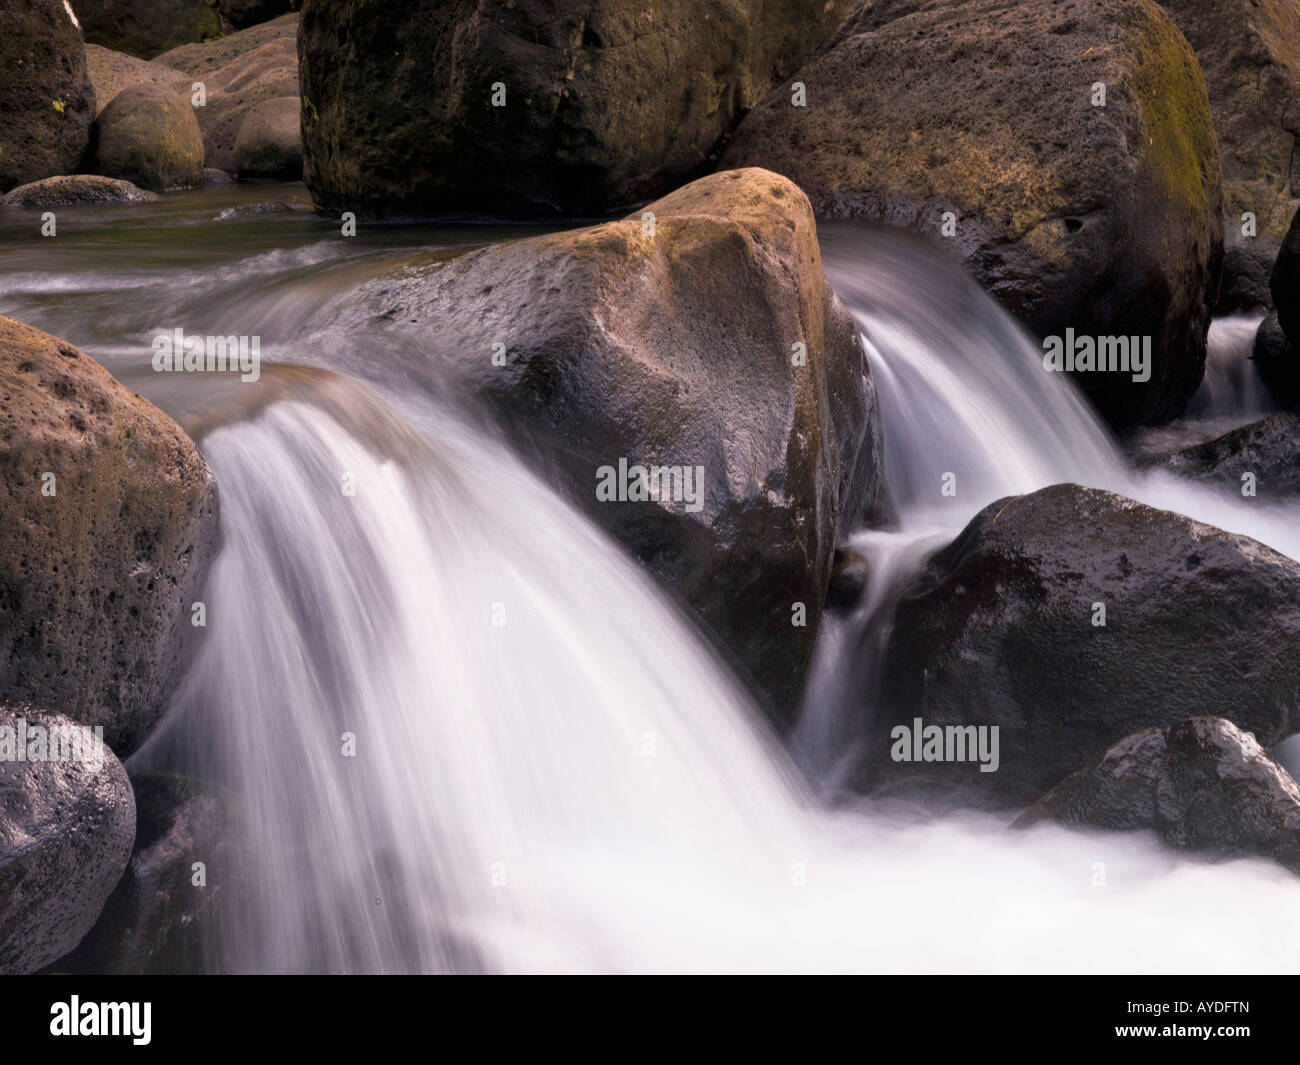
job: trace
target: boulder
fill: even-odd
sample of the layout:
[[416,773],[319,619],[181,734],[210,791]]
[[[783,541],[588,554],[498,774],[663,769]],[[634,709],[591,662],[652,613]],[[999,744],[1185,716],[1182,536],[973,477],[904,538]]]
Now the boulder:
[[0,100],[4,101],[3,118],[0,122],[0,194],[17,185],[77,171],[89,147],[91,123],[95,114],[95,93],[86,70],[85,51],[81,33],[62,0],[6,0],[0,8]]
[[173,90],[183,96],[189,96],[190,80],[184,73],[160,63],[141,59],[97,45],[87,44],[86,49],[87,69],[95,91],[98,114],[125,89],[137,84],[152,84]]
[[1300,414],[1280,413],[1242,427],[1210,441],[1179,451],[1160,462],[1160,467],[1183,477],[1218,484],[1236,494],[1241,494],[1244,474],[1254,474],[1256,497],[1262,501],[1279,501],[1300,496]]
[[[40,711],[20,703],[0,702],[0,974],[31,973],[72,950],[94,924],[130,858],[135,828],[135,806],[127,775],[112,750],[61,715]],[[16,759],[21,744],[25,761]],[[50,743],[57,734],[66,742]]]
[[1012,826],[1019,829],[1051,821],[1071,827],[1119,831],[1150,830],[1169,846],[1219,859],[1265,857],[1300,875],[1300,787],[1251,735],[1224,718],[1205,716],[1182,720],[1165,729],[1148,729],[1125,738],[1109,749],[1097,763],[1072,775],[1031,806]]
[[[1151,337],[1153,367],[1149,381],[1137,382],[1129,372],[1081,373],[1075,378],[1114,428],[1163,421],[1179,414],[1202,380],[1210,315],[1219,280],[1224,238],[1219,163],[1208,99],[1194,53],[1168,17],[1151,0],[1104,0],[1071,6],[1030,0],[932,0],[836,42],[821,52],[747,115],[723,154],[721,166],[763,166],[788,176],[803,188],[822,217],[871,219],[922,230],[958,257],[981,283],[1038,336]],[[791,84],[803,83],[807,106],[793,106]]]
[[1292,218],[1283,240],[1270,277],[1270,288],[1278,321],[1283,332],[1293,347],[1300,347],[1300,210]]
[[82,24],[87,42],[145,59],[152,58],[165,51],[187,43],[204,41],[221,35],[222,26],[216,0],[69,0]]
[[167,88],[154,84],[136,84],[122,91],[100,114],[95,127],[95,169],[101,174],[127,180],[153,191],[203,186],[204,147],[193,108],[187,99]]
[[113,204],[132,204],[158,201],[160,197],[129,182],[96,175],[67,175],[48,178],[19,186],[0,198],[0,210],[17,209],[35,209],[44,210],[56,208]]
[[[836,539],[864,519],[881,493],[882,473],[875,393],[856,326],[824,279],[811,206],[794,185],[766,171],[746,170],[700,179],[623,221],[500,244],[376,283],[364,295],[369,310],[358,328],[370,333],[386,325],[407,333],[422,352],[412,370],[443,392],[453,383],[497,414],[526,454],[559,482],[572,498],[696,611],[771,699],[782,725],[794,715],[825,597]],[[702,468],[703,490],[691,502],[686,483],[667,501],[636,501],[631,466]]]
[[[868,790],[931,791],[938,800],[991,805],[1026,804],[1136,730],[1166,727],[1209,706],[1269,746],[1300,728],[1300,692],[1295,683],[1295,660],[1300,647],[1300,564],[1252,540],[1111,494],[1073,485],[1058,485],[1024,496],[1000,499],[979,513],[952,544],[935,555],[899,598],[880,673],[865,666],[859,687],[868,754],[856,783]],[[894,759],[894,729],[913,728],[918,717],[926,727],[998,726],[998,770],[985,773],[969,762]],[[870,647],[857,650],[865,664]]]
[[[57,962],[57,971],[88,974],[195,973],[203,971],[204,947],[227,887],[231,870],[229,824],[222,794],[200,782],[172,774],[146,772],[131,776],[136,808],[135,844],[124,874],[104,906],[99,919],[74,952]],[[195,884],[195,862],[203,863],[202,884]]]
[[426,215],[468,211],[501,214],[597,213],[628,206],[665,193],[708,165],[740,115],[797,66],[838,24],[846,0],[775,0],[763,3],[700,4],[697,0],[493,0],[414,7],[403,0],[341,0],[305,5],[300,38],[306,180],[315,201],[329,208],[367,214]]
[[1255,338],[1251,357],[1270,394],[1280,406],[1292,408],[1300,407],[1300,355],[1284,334],[1276,311],[1269,314],[1260,325]]
[[300,0],[218,0],[221,17],[234,29],[243,29],[263,23],[280,16],[296,11],[300,5]]
[[63,341],[11,319],[0,317],[0,693],[54,707],[78,723],[104,726],[106,741],[122,756],[133,752],[162,714],[187,662],[188,642],[199,631],[189,625],[189,612],[217,543],[216,486],[193,442],[166,415],[122,386],[87,355]]
[[[1218,313],[1268,306],[1267,282],[1271,265],[1289,220],[1300,203],[1291,181],[1300,175],[1294,160],[1296,111],[1300,104],[1300,6],[1292,0],[1159,0],[1196,52],[1206,81],[1221,157],[1227,221],[1227,249]],[[1255,215],[1256,236],[1243,235],[1243,213]]]
[[248,111],[239,127],[234,149],[236,170],[241,180],[252,178],[274,178],[284,180],[300,180],[302,176],[301,106],[299,97],[295,95],[265,100]]
[[288,15],[209,43],[184,46],[161,55],[158,61],[185,73],[190,82],[202,82],[207,97],[204,106],[195,109],[206,152],[206,166],[236,173],[235,147],[240,128],[248,113],[265,101],[299,95],[297,45],[298,15]]

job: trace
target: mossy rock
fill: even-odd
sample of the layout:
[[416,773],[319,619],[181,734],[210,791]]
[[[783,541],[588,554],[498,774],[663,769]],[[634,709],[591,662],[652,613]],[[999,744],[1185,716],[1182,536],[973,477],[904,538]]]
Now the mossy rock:
[[1114,427],[1166,420],[1179,414],[1202,379],[1208,327],[1224,251],[1219,159],[1206,89],[1191,48],[1164,12],[1149,0],[1104,0],[1072,6],[1029,0],[932,0],[926,4],[897,5],[883,22],[860,16],[862,32],[842,34],[790,80],[805,85],[806,106],[793,106],[789,84],[774,92],[744,119],[723,155],[721,166],[767,166],[800,184],[824,218],[866,218],[917,228],[959,257],[988,290],[1038,335],[1151,336],[1152,378],[1143,384],[1120,372],[1083,374],[1077,380]]
[[94,141],[94,169],[103,175],[123,179],[155,192],[200,186],[203,182],[204,147],[197,120],[189,100],[161,84],[140,83],[123,90],[101,113],[96,123]]
[[152,58],[169,49],[188,43],[209,40],[221,36],[223,27],[216,0],[69,0],[84,29],[85,41],[144,59]]

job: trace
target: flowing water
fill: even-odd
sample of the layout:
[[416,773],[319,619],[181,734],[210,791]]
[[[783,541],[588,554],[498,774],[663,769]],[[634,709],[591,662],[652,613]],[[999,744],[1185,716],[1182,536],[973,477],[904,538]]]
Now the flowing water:
[[[489,427],[460,419],[453,399],[410,387],[419,353],[366,330],[340,332],[329,313],[360,280],[504,234],[397,226],[377,239],[348,243],[308,213],[248,219],[234,238],[211,219],[249,191],[169,198],[165,205],[70,219],[62,237],[42,244],[0,220],[0,310],[79,343],[196,432],[221,485],[224,546],[210,580],[204,642],[166,725],[131,764],[173,768],[226,785],[238,806],[246,885],[209,948],[210,968],[240,971],[1293,971],[1300,931],[1278,920],[1300,897],[1295,878],[1261,862],[1204,865],[1172,856],[1141,837],[1091,836],[1046,827],[1012,835],[988,817],[921,820],[891,807],[824,807],[714,656],[633,563],[506,450]],[[827,271],[864,328],[880,393],[900,530],[859,535],[879,567],[864,607],[825,633],[793,753],[817,789],[853,754],[851,729],[838,717],[847,633],[886,625],[893,595],[929,552],[993,497],[1067,479],[1121,489],[1292,545],[1284,522],[1202,489],[1129,474],[1114,443],[1064,380],[1042,373],[1034,343],[936,254],[894,234],[839,229],[826,233]],[[149,374],[150,332],[175,327],[264,336],[264,356],[351,375],[268,367],[255,402],[202,376]],[[939,478],[957,473],[958,496],[940,496]],[[262,189],[254,194],[289,201],[294,189]]]

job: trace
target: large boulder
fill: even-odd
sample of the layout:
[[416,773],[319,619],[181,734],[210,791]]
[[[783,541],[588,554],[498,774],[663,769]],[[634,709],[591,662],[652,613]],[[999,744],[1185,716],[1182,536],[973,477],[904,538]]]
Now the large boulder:
[[122,386],[88,356],[63,341],[11,319],[0,317],[0,693],[58,708],[78,723],[104,726],[106,741],[123,757],[134,750],[160,717],[185,665],[188,641],[195,632],[188,615],[217,539],[215,480],[192,442],[166,415]]
[[1300,348],[1300,211],[1297,211],[1291,220],[1281,244],[1277,258],[1270,276],[1270,288],[1279,324],[1283,332],[1292,346]]
[[[1219,313],[1268,304],[1268,274],[1288,221],[1300,203],[1292,176],[1300,177],[1295,160],[1295,117],[1300,104],[1300,5],[1293,0],[1159,0],[1197,53],[1206,80],[1221,157],[1227,219],[1227,248]],[[1242,235],[1243,213],[1255,215],[1257,234],[1253,237]]]
[[300,34],[306,179],[316,201],[330,208],[375,214],[426,215],[469,210],[492,214],[591,213],[630,205],[663,193],[706,166],[738,118],[800,63],[838,23],[846,0],[783,0],[702,4],[694,0],[478,0],[414,6],[404,0],[307,0]]
[[[0,702],[0,974],[31,973],[72,950],[93,925],[128,862],[135,831],[135,807],[128,777],[111,749],[61,715],[40,712],[22,704]],[[20,748],[25,760],[16,760]]]
[[805,86],[806,106],[793,106],[790,84],[780,86],[744,119],[723,155],[721,166],[767,166],[800,184],[822,217],[867,218],[920,229],[957,254],[982,284],[1039,336],[1152,337],[1151,379],[1137,382],[1129,372],[1083,372],[1075,377],[1113,427],[1168,420],[1179,414],[1202,380],[1209,322],[1222,260],[1223,224],[1218,154],[1205,86],[1192,50],[1165,13],[1149,0],[1105,0],[1068,6],[1031,0],[931,0],[838,40],[789,79]]
[[187,99],[163,85],[140,83],[123,90],[99,115],[95,129],[95,169],[106,176],[123,179],[153,191],[203,186],[204,146],[194,111]]
[[190,83],[202,82],[205,93],[205,105],[195,109],[206,152],[206,166],[234,173],[237,169],[236,142],[242,125],[249,113],[266,101],[298,96],[297,14],[288,15],[212,42],[181,47],[161,55],[157,61],[185,73]]
[[1118,831],[1147,830],[1174,848],[1217,858],[1267,857],[1300,875],[1300,789],[1290,775],[1262,749],[1255,737],[1220,717],[1195,717],[1162,729],[1149,729],[1127,737],[1108,750],[1097,763],[1070,776],[1021,815],[1012,827],[1025,828],[1047,821],[1074,827]]
[[1240,496],[1244,485],[1243,476],[1249,474],[1254,477],[1249,483],[1256,497],[1262,501],[1273,502],[1300,497],[1300,414],[1280,413],[1239,428],[1207,442],[1181,450],[1163,459],[1159,464],[1161,468],[1187,478],[1219,485]]
[[[952,544],[935,555],[899,600],[879,672],[865,666],[859,687],[868,755],[857,783],[866,789],[933,790],[937,798],[992,804],[1026,804],[1136,730],[1165,727],[1210,707],[1269,746],[1300,728],[1300,691],[1294,680],[1300,641],[1300,564],[1246,537],[1229,533],[1098,490],[1060,484],[1025,496],[1000,499],[979,513]],[[927,727],[998,726],[997,771],[981,772],[970,762],[907,760],[909,749],[893,750],[898,728],[914,733],[917,718]]]
[[[201,973],[205,946],[231,874],[229,822],[222,794],[200,782],[172,774],[145,772],[131,777],[137,814],[134,848],[125,872],[105,904],[100,918],[73,953],[57,962],[57,971],[98,974]],[[202,862],[201,877],[194,865]]]
[[44,210],[66,207],[143,203],[157,201],[160,197],[127,181],[108,178],[100,175],[66,175],[49,178],[19,186],[0,198],[0,210],[21,209]]
[[153,84],[173,90],[187,97],[190,89],[190,78],[182,72],[155,61],[148,61],[89,43],[86,47],[86,64],[95,92],[98,114],[125,89],[138,84]]
[[1286,338],[1279,321],[1278,313],[1274,311],[1261,322],[1255,338],[1251,357],[1260,376],[1272,397],[1279,405],[1289,408],[1300,408],[1300,351]]
[[302,176],[303,161],[299,97],[295,95],[267,100],[250,109],[240,125],[235,144],[235,164],[239,179],[260,178],[276,178],[284,180],[299,180]]
[[82,24],[87,42],[146,59],[186,43],[203,41],[221,36],[222,26],[216,0],[69,0]]
[[86,70],[85,52],[81,32],[62,0],[6,0],[0,7],[0,100],[4,101],[3,117],[0,121],[0,194],[20,184],[77,171],[89,146],[91,123],[95,114],[95,93]]
[[[875,395],[857,328],[824,279],[811,208],[796,186],[768,172],[748,169],[702,179],[648,206],[648,216],[501,244],[372,285],[363,330],[387,325],[411,333],[423,353],[413,372],[429,374],[429,385],[446,391],[449,381],[483,400],[575,501],[698,612],[774,702],[779,720],[787,724],[797,703],[827,589],[836,539],[862,520],[879,497],[882,479]],[[676,500],[638,501],[619,467],[702,467],[704,488],[692,506],[684,482]],[[601,501],[600,484],[627,485],[624,501]]]

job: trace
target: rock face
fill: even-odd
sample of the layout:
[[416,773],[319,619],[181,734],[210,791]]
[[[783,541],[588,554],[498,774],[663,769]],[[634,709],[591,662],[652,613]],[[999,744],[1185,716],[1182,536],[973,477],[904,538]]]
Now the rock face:
[[1165,730],[1149,729],[1127,737],[1108,750],[1098,763],[1069,777],[1027,810],[1012,827],[1024,828],[1047,820],[1070,826],[1114,830],[1152,830],[1169,846],[1218,858],[1267,857],[1300,875],[1300,787],[1260,746],[1256,739],[1220,717],[1197,717],[1178,722]]
[[5,103],[0,128],[0,194],[22,183],[77,171],[89,145],[91,123],[95,113],[95,94],[86,71],[85,52],[81,34],[61,0],[7,0],[0,9],[0,99]]
[[185,98],[166,88],[155,84],[138,84],[123,90],[98,117],[95,134],[95,170],[104,175],[127,180],[152,191],[201,186],[204,166],[204,147],[193,108]]
[[123,757],[133,751],[160,717],[183,669],[192,630],[188,615],[217,542],[215,481],[194,445],[167,416],[117,383],[101,366],[69,344],[11,319],[0,317],[0,693],[44,705],[57,705],[72,721],[105,727],[105,740]]
[[1243,488],[1242,474],[1254,474],[1254,488],[1260,501],[1276,501],[1300,496],[1300,414],[1280,413],[1240,428],[1208,442],[1178,452],[1159,463],[1163,468],[1185,477],[1220,484],[1238,494]]
[[[1025,804],[1135,730],[1168,726],[1209,706],[1270,745],[1300,728],[1300,698],[1293,667],[1300,644],[1300,565],[1256,542],[1104,492],[1063,484],[1025,496],[999,500],[980,512],[953,543],[936,555],[898,602],[882,676],[863,679],[863,707],[870,757],[858,781],[863,788],[956,790],[964,801]],[[893,761],[890,732],[918,718],[928,726],[999,726],[1000,764],[996,772],[978,773],[974,764]]]
[[[370,328],[392,323],[411,332],[444,389],[448,375],[489,405],[535,458],[540,450],[573,498],[697,611],[772,699],[783,723],[792,715],[812,648],[837,536],[865,515],[882,489],[875,393],[855,325],[824,279],[809,201],[792,184],[770,173],[751,169],[704,178],[649,206],[654,231],[640,215],[604,225],[500,244],[372,286]],[[679,501],[599,501],[602,466],[614,480],[621,463],[702,469],[704,488],[696,506]]]
[[[859,11],[857,22],[869,31],[841,36],[789,79],[806,87],[806,107],[793,106],[788,84],[774,91],[744,119],[723,155],[721,166],[763,166],[788,176],[805,190],[821,216],[868,218],[918,228],[954,251],[986,289],[1039,336],[1151,336],[1154,364],[1149,382],[1134,382],[1129,373],[1081,373],[1076,379],[1115,428],[1170,419],[1180,413],[1202,378],[1211,307],[1218,287],[1224,237],[1219,162],[1205,86],[1191,49],[1164,13],[1150,0],[1103,0],[1070,6],[1027,0],[932,0],[919,5],[890,5],[887,22]],[[1095,106],[1098,82],[1105,85],[1105,106]]]
[[[217,793],[187,778],[169,774],[145,773],[132,777],[137,813],[134,848],[124,874],[106,903],[99,919],[72,955],[59,960],[58,971],[96,974],[195,973],[202,971],[203,938],[225,892],[230,871],[227,815]],[[194,862],[203,862],[203,886],[195,884]]]
[[267,100],[250,109],[240,126],[234,149],[236,169],[240,178],[277,178],[283,180],[301,180],[303,160],[299,98],[295,95]]
[[[1227,253],[1219,313],[1267,305],[1269,269],[1291,216],[1299,205],[1297,177],[1295,118],[1300,102],[1300,6],[1289,0],[1159,0],[1195,50],[1207,83],[1221,157],[1227,216]],[[1258,234],[1253,238],[1242,235],[1242,213],[1255,214]]]
[[49,178],[17,187],[0,199],[0,210],[13,209],[49,209],[61,207],[86,206],[122,203],[142,203],[156,201],[159,197],[128,182],[95,175],[69,175]]
[[1252,357],[1261,378],[1276,402],[1285,407],[1300,407],[1300,354],[1283,333],[1277,313],[1273,312],[1261,323],[1254,342]]
[[693,0],[481,0],[413,6],[404,0],[307,0],[300,38],[306,180],[318,204],[359,213],[425,215],[469,210],[491,214],[592,213],[630,205],[665,192],[707,165],[740,115],[797,66],[837,25],[846,0],[778,0],[762,3],[701,4]]
[[298,0],[218,0],[221,17],[235,29],[243,29],[257,25],[296,10],[300,5]]
[[145,59],[152,58],[169,49],[191,42],[198,42],[221,36],[222,28],[216,0],[69,0],[83,27],[86,41]]
[[0,823],[0,974],[30,973],[69,952],[90,929],[129,861],[135,829],[135,806],[127,775],[110,748],[92,743],[63,749],[64,760],[54,760],[49,746],[42,761],[16,761],[16,749],[20,733],[27,739],[26,757],[36,752],[34,727],[44,730],[48,746],[49,731],[75,728],[67,718],[12,703],[0,703]]
[[242,123],[251,111],[267,100],[298,96],[297,15],[289,15],[212,42],[181,47],[161,55],[158,61],[185,73],[191,81],[202,81],[206,91],[206,105],[195,109],[206,152],[206,166],[234,173],[237,169],[235,147]]
[[98,115],[123,90],[137,84],[153,84],[176,91],[180,95],[189,96],[190,80],[184,73],[159,63],[144,60],[100,46],[89,44],[86,48],[87,69],[95,91]]

